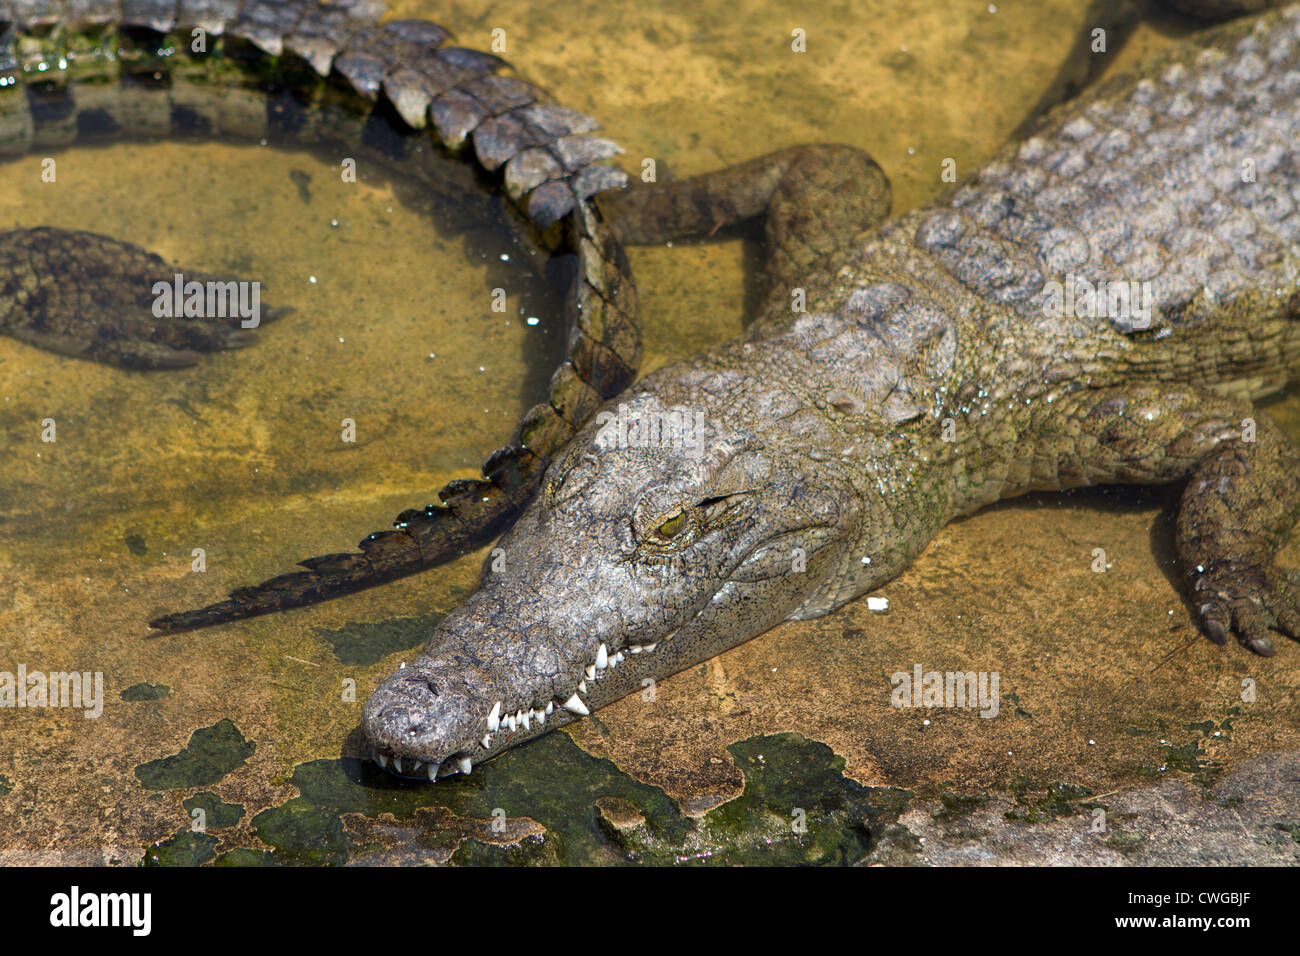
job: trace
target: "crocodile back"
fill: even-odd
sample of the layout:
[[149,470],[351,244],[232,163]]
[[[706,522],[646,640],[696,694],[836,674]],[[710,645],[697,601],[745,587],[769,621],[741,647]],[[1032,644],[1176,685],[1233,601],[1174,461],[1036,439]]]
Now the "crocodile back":
[[[1300,271],[1300,7],[1292,6],[1206,32],[1201,43],[1185,44],[1141,74],[1119,77],[1049,115],[1034,135],[1012,146],[953,195],[950,204],[909,216],[916,244],[983,300],[1000,304],[1009,323],[1029,322],[1073,336],[1096,336],[1100,324],[1128,334],[1150,331],[1160,336],[1213,322],[1223,309],[1245,293],[1294,293]],[[1124,295],[1140,297],[1123,309]],[[1143,296],[1152,308],[1142,315]]]

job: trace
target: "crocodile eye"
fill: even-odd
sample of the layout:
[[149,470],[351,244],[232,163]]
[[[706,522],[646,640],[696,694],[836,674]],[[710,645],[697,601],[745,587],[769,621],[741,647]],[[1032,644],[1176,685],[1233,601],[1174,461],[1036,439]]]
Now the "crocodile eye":
[[678,535],[686,526],[686,516],[684,512],[679,512],[674,516],[663,522],[656,530],[656,534],[661,538],[667,540],[671,539]]

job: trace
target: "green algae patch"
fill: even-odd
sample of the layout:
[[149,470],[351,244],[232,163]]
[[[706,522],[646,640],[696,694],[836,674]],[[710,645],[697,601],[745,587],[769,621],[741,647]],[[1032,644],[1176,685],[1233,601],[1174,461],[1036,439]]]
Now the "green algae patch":
[[553,838],[549,840],[542,836],[531,835],[509,844],[490,843],[475,839],[463,839],[455,850],[451,860],[455,865],[480,867],[484,866],[563,865],[563,842]]
[[637,817],[638,807],[604,799],[600,805],[607,835],[631,861],[665,865],[821,865],[855,863],[864,859],[907,807],[911,794],[897,789],[864,787],[844,775],[845,760],[825,745],[792,733],[756,736],[727,747],[745,782],[741,795],[704,814],[680,841],[663,837],[648,818],[644,824]]
[[122,701],[135,702],[163,699],[171,693],[171,688],[164,684],[153,684],[146,682],[141,682],[126,688],[119,694]]
[[135,768],[135,774],[143,786],[152,790],[172,789],[213,784],[244,763],[255,751],[256,743],[245,739],[229,718],[224,718],[213,725],[194,731],[185,749],[176,754],[145,763]]
[[192,867],[201,865],[213,859],[217,839],[205,833],[196,832],[188,828],[180,831],[173,837],[155,844],[146,853],[139,866],[144,867]]
[[670,856],[648,852],[646,861],[725,865],[821,865],[854,863],[863,859],[873,847],[873,829],[881,831],[907,808],[911,794],[897,789],[865,787],[844,775],[845,760],[825,745],[790,732],[751,738],[727,747],[745,779],[743,794],[703,816],[688,845]]
[[212,865],[216,867],[239,867],[276,866],[275,855],[269,851],[238,847],[217,857]]
[[372,666],[391,654],[401,650],[418,647],[424,644],[432,630],[445,615],[440,612],[426,615],[394,618],[372,623],[351,623],[339,628],[313,627],[314,634],[332,647],[335,657],[341,664],[351,666]]
[[0,796],[6,796],[13,791],[13,783],[10,778],[0,773]]
[[1020,777],[1012,787],[1018,806],[1004,813],[1005,820],[1018,822],[1037,823],[1053,820],[1060,816],[1070,816],[1099,805],[1086,802],[1086,798],[1093,796],[1093,791],[1085,786],[1056,782],[1049,785],[1042,797],[1035,799],[1030,798],[1027,781]]
[[[342,864],[357,855],[402,846],[428,852],[437,859],[465,865],[554,864],[609,864],[627,861],[627,854],[610,845],[598,822],[597,799],[616,797],[644,818],[647,833],[674,846],[682,845],[695,825],[662,790],[637,782],[606,760],[588,756],[564,733],[552,733],[510,752],[506,758],[476,767],[471,775],[446,777],[435,784],[397,778],[366,760],[351,758],[314,760],[296,766],[289,780],[301,795],[256,815],[251,822],[259,838],[274,850],[266,859],[223,854],[219,865],[243,865],[247,863]],[[388,820],[387,848],[373,826],[345,824],[344,814],[355,814],[367,821]]]
[[1164,763],[1153,775],[1172,769],[1189,774],[1192,780],[1204,788],[1209,789],[1225,768],[1224,763],[1207,758],[1202,754],[1200,741],[1192,741],[1181,745],[1166,745],[1163,749],[1165,757]]
[[262,841],[275,848],[278,862],[297,864],[341,864],[347,862],[350,846],[338,813],[326,807],[317,806],[300,797],[290,800],[281,806],[270,808],[256,815],[252,821],[254,830]]
[[1210,799],[1210,791],[1221,776],[1227,771],[1229,764],[1215,756],[1223,751],[1219,744],[1232,741],[1234,724],[1241,720],[1259,719],[1243,715],[1239,705],[1226,707],[1220,720],[1207,719],[1184,724],[1183,729],[1199,736],[1186,742],[1163,741],[1159,751],[1164,756],[1161,765],[1157,767],[1146,765],[1139,768],[1139,775],[1148,778],[1161,778],[1171,770],[1187,774],[1193,782],[1202,788],[1203,795]]
[[991,801],[988,793],[972,794],[959,794],[944,790],[939,796],[940,809],[931,813],[932,817],[937,820],[948,821],[953,821],[984,808]]
[[301,795],[253,817],[253,830],[272,851],[264,856],[224,854],[218,865],[307,864],[340,865],[356,859],[401,862],[446,862],[454,865],[781,864],[842,864],[862,861],[908,806],[911,794],[897,789],[864,787],[843,775],[845,761],[824,745],[791,733],[755,737],[728,748],[746,781],[742,795],[697,819],[686,816],[661,789],[636,781],[607,760],[590,756],[562,732],[549,734],[476,768],[471,775],[446,777],[435,784],[393,777],[369,761],[352,758],[314,760],[296,766],[290,779]]
[[233,826],[243,817],[245,810],[242,804],[225,803],[216,794],[206,791],[194,795],[184,800],[182,804],[193,820],[196,809],[202,811],[203,826],[207,829],[218,829]]

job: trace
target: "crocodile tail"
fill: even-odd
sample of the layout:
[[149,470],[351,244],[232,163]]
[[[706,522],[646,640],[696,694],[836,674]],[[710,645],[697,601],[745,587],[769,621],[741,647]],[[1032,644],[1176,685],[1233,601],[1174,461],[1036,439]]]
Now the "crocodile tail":
[[440,504],[406,511],[397,516],[392,529],[370,534],[358,544],[359,551],[318,556],[298,562],[304,569],[232,591],[228,599],[202,608],[164,615],[150,622],[150,627],[161,633],[175,633],[312,604],[382,584],[458,557],[496,537],[534,493],[543,461],[524,448],[506,447],[491,456],[484,467],[484,480],[453,480],[439,492]]
[[536,493],[547,463],[593,415],[601,403],[623,391],[635,378],[641,347],[634,288],[625,255],[595,206],[583,204],[568,225],[580,234],[569,238],[579,250],[580,268],[568,301],[568,357],[552,376],[547,401],[534,406],[523,418],[512,444],[492,454],[482,468],[483,479],[453,480],[438,493],[442,503],[402,512],[389,530],[373,533],[359,543],[359,551],[311,557],[298,563],[305,569],[232,591],[228,599],[202,608],[163,615],[149,623],[157,633],[175,633],[312,604],[372,587],[451,561],[487,543],[503,532]]
[[[157,632],[178,632],[307,605],[375,586],[449,561],[488,542],[503,531],[535,493],[547,464],[603,402],[633,382],[641,353],[635,291],[626,257],[593,197],[626,184],[626,174],[602,163],[621,150],[614,142],[585,135],[597,127],[590,117],[547,102],[542,90],[506,72],[509,66],[497,57],[445,44],[450,32],[421,20],[376,21],[384,8],[380,0],[337,0],[324,4],[265,4],[258,15],[220,23],[215,31],[273,55],[282,51],[305,62],[322,78],[337,72],[363,101],[387,100],[409,127],[428,130],[443,148],[464,155],[496,180],[549,246],[576,254],[577,269],[567,308],[568,356],[553,376],[547,401],[528,411],[511,445],[490,456],[479,479],[453,481],[440,492],[441,503],[399,514],[392,529],[367,536],[355,552],[319,556],[300,562],[303,569],[232,592],[228,599],[199,609],[163,615],[150,623]],[[163,20],[140,25],[163,35],[179,22],[169,13]],[[0,37],[7,37],[6,0],[0,0]],[[5,58],[0,55],[0,79],[5,73]]]

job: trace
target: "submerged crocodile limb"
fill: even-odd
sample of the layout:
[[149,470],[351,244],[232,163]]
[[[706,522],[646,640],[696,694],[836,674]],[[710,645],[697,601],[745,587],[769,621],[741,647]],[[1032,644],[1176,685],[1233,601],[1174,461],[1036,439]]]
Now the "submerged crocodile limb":
[[[486,566],[479,589],[438,624],[420,656],[383,680],[365,705],[363,724],[376,760],[393,771],[430,779],[471,770],[473,765],[788,621],[822,616],[898,575],[946,523],[996,501],[1023,493],[1107,484],[1183,484],[1175,538],[1195,617],[1208,637],[1272,655],[1274,632],[1300,637],[1300,577],[1273,562],[1300,513],[1300,452],[1252,402],[1282,388],[1300,363],[1300,4],[1210,30],[1051,113],[1032,136],[1011,146],[945,201],[873,228],[824,206],[804,207],[777,244],[767,311],[743,336],[651,374],[601,409],[548,468],[541,493],[498,544],[504,557]],[[625,197],[626,235],[646,241],[713,228],[764,207],[782,179],[760,161],[745,166],[739,186],[724,173]],[[806,292],[807,313],[790,314],[794,289]]]
[[[118,137],[207,136],[315,147],[340,145],[435,191],[445,189],[445,154],[463,154],[481,173],[495,177],[554,252],[576,256],[578,266],[567,308],[568,357],[553,375],[547,400],[528,411],[512,444],[495,452],[482,468],[483,480],[454,480],[438,493],[442,503],[401,513],[393,529],[368,536],[357,553],[331,554],[301,562],[307,569],[237,591],[225,602],[153,621],[160,630],[180,630],[291,607],[358,590],[447,561],[497,536],[534,492],[546,463],[600,403],[632,382],[640,355],[635,296],[625,259],[591,196],[624,183],[624,173],[601,163],[619,150],[608,140],[586,136],[597,124],[582,114],[549,103],[540,89],[510,74],[497,56],[451,45],[449,31],[421,19],[378,22],[385,6],[377,0],[0,0],[0,157],[56,149]],[[157,256],[119,239],[78,231],[38,228],[0,232],[0,332],[42,348],[137,370],[193,365],[207,351],[248,345],[253,336],[234,321],[155,317],[149,307],[154,283],[177,271]],[[366,150],[376,124],[388,130],[383,151]]]

